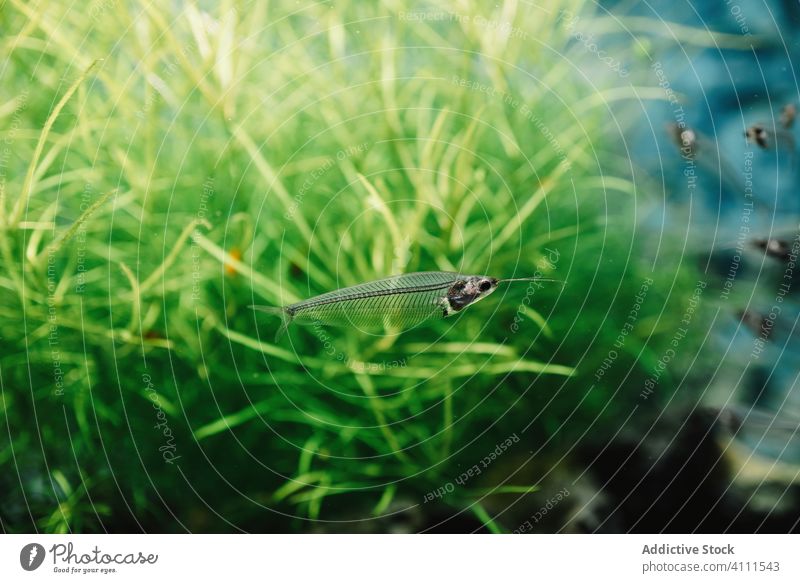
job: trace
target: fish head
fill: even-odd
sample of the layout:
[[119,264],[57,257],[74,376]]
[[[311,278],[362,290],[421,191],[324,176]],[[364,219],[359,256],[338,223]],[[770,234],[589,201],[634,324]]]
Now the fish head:
[[446,300],[447,304],[446,309],[448,315],[462,310],[468,306],[491,294],[497,287],[499,282],[498,279],[487,276],[479,275],[464,276],[457,279],[447,291]]

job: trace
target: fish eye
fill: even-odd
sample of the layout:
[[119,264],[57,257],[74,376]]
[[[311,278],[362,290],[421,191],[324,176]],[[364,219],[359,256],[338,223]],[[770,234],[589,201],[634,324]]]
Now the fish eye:
[[488,291],[491,287],[491,282],[487,280],[485,280],[481,282],[479,286],[479,290],[483,292]]

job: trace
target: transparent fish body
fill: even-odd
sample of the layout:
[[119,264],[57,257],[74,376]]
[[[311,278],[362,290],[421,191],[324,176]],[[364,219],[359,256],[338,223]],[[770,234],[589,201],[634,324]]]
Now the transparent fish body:
[[275,339],[280,337],[290,323],[332,326],[349,326],[366,331],[407,329],[433,318],[443,318],[455,313],[488,295],[497,288],[498,280],[487,276],[469,275],[447,272],[418,272],[393,276],[332,291],[280,308],[253,306],[257,310],[281,316],[283,323]]
[[442,317],[446,316],[444,302],[448,291],[459,278],[458,274],[443,272],[424,272],[399,275],[337,290],[285,307],[293,321],[303,324],[319,324],[335,326],[351,326],[363,329],[398,328],[408,328],[417,325],[434,316]]

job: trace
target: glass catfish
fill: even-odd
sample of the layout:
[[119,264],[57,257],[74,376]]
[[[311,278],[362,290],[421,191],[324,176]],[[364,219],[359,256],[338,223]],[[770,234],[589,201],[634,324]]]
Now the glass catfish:
[[276,342],[283,334],[291,322],[332,326],[350,326],[362,329],[380,329],[403,330],[435,317],[444,318],[460,312],[466,308],[491,294],[500,283],[514,281],[556,281],[539,277],[508,279],[500,279],[483,275],[466,275],[448,272],[418,272],[393,276],[332,291],[284,307],[250,306],[255,310],[281,317],[282,323],[276,334]]

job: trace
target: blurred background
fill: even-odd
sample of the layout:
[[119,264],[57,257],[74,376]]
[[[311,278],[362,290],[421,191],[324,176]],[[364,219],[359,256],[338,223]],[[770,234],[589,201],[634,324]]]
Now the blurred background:
[[[0,117],[0,524],[5,532],[787,532],[800,523],[800,398],[797,391],[797,251],[800,247],[794,117],[800,12],[795,2],[524,2],[315,2],[94,0],[81,8],[69,2],[9,0],[1,4]],[[249,304],[279,305],[392,274],[429,270],[559,279],[564,285],[510,285],[462,314],[396,335],[375,336],[344,328],[296,328],[276,342],[277,320],[249,311]]]

